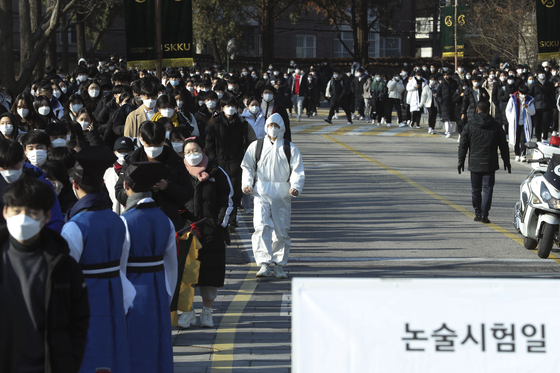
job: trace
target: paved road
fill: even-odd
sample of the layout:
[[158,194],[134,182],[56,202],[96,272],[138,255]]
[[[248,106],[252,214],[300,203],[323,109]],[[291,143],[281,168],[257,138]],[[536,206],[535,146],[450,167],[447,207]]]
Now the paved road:
[[[326,127],[321,111],[319,116],[293,124],[294,141],[302,152],[306,168],[306,184],[303,195],[293,200],[291,259],[286,268],[290,277],[507,277],[560,278],[560,259],[540,260],[535,252],[524,249],[512,225],[513,207],[518,197],[519,185],[530,170],[526,165],[513,162],[512,175],[498,170],[489,224],[476,223],[471,205],[469,173],[457,175],[457,137],[447,139],[440,135],[428,135],[426,124],[421,129],[376,127],[357,121],[351,126],[346,126],[346,120],[339,120]],[[176,372],[290,372],[290,280],[255,279],[256,266],[242,263],[252,255],[250,249],[251,215],[242,213],[242,224],[230,249],[232,263],[227,268],[227,283],[219,292],[214,314],[215,329],[201,329],[198,325],[189,330],[174,331]],[[197,295],[194,306],[199,310],[202,301]],[[560,258],[560,253],[556,248],[552,253]]]

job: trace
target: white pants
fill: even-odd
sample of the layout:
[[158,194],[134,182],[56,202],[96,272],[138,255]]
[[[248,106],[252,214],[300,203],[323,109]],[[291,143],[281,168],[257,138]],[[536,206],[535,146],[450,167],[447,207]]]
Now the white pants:
[[303,104],[304,98],[305,97],[294,94],[293,93],[291,97],[293,105],[293,106],[296,111],[297,116],[299,117],[302,115],[303,109]]
[[254,208],[253,223],[255,231],[252,236],[252,246],[255,259],[257,265],[277,263],[279,265],[284,265],[287,263],[291,244],[291,240],[288,233],[290,227],[291,209],[291,196],[284,199],[276,198],[272,200],[266,197],[258,196],[254,196]]

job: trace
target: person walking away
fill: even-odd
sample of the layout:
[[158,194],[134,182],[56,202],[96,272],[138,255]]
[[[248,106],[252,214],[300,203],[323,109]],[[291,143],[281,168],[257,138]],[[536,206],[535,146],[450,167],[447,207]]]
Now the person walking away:
[[177,254],[177,246],[174,226],[170,219],[158,208],[152,197],[152,187],[160,180],[166,177],[169,171],[162,162],[137,162],[130,165],[124,175],[124,188],[128,196],[126,209],[121,217],[126,229],[126,240],[130,248],[126,272],[126,276],[136,290],[134,302],[126,317],[131,369],[133,373],[173,372],[173,354],[170,307],[177,282],[178,271]]
[[325,120],[327,123],[332,124],[332,119],[336,111],[339,107],[343,109],[346,115],[348,121],[347,125],[352,125],[352,116],[348,106],[349,83],[347,76],[340,73],[339,69],[334,69],[332,77],[329,82],[329,88],[325,95],[330,98],[331,107],[328,116]]
[[[227,227],[229,216],[233,209],[233,204],[232,200],[233,192],[229,178],[226,173],[218,164],[217,160],[208,158],[204,153],[197,138],[188,138],[184,144],[184,164],[191,177],[195,192],[194,196],[187,205],[188,212],[187,223],[192,224],[198,222],[197,226],[200,233],[200,239],[203,249],[198,252],[198,259],[200,263],[200,268],[197,286],[203,301],[200,323],[202,327],[213,327],[212,307],[219,288],[224,286],[225,275]],[[192,324],[196,323],[196,311],[192,309],[183,313],[179,319],[178,324],[183,328],[187,328]]]
[[391,80],[387,82],[387,96],[385,112],[386,123],[391,126],[392,122],[392,112],[394,108],[397,114],[397,122],[399,125],[399,127],[403,127],[407,125],[402,121],[402,117],[401,98],[402,94],[405,89],[404,84],[402,83],[399,75],[395,74]]
[[275,262],[274,273],[277,278],[288,278],[282,267],[287,263],[291,244],[288,232],[290,226],[291,208],[291,198],[297,196],[302,192],[305,176],[303,163],[300,152],[294,144],[283,139],[284,123],[279,115],[275,114],[266,121],[267,138],[251,143],[244,156],[242,165],[243,173],[243,193],[254,195],[254,210],[253,223],[255,231],[252,237],[252,246],[257,265],[261,267],[256,277],[267,277],[273,275],[270,266]]
[[[10,303],[16,310],[20,323],[13,324],[19,320],[11,318],[7,320],[12,326],[19,326],[17,336],[22,343],[8,346],[16,360],[10,364],[11,357],[4,355],[4,338],[10,335],[10,327],[5,327],[2,322],[0,342],[0,371],[12,373],[12,369],[6,369],[6,364],[11,365],[15,362],[17,368],[13,372],[45,372],[78,373],[82,361],[86,345],[90,314],[90,306],[88,302],[88,289],[79,266],[69,254],[67,242],[56,232],[45,227],[51,216],[51,210],[56,198],[50,186],[32,177],[24,177],[10,184],[3,195],[4,206],[2,214],[7,224],[0,228],[0,284],[12,299]],[[0,296],[0,315],[5,316],[4,312],[6,298]]]
[[511,166],[507,141],[502,127],[489,113],[491,103],[487,100],[480,100],[477,105],[478,111],[464,128],[461,138],[458,155],[458,174],[464,171],[466,157],[468,152],[469,160],[468,169],[471,173],[472,201],[475,212],[474,221],[480,221],[484,223],[490,223],[488,216],[491,206],[493,190],[495,179],[495,171],[500,168],[497,153],[498,147],[506,170],[511,174]]
[[76,154],[76,164],[71,175],[74,192],[79,200],[70,211],[68,215],[69,221],[64,225],[61,235],[68,243],[70,254],[81,266],[88,288],[89,303],[91,308],[90,325],[87,336],[86,350],[80,373],[95,372],[96,368],[107,367],[116,372],[127,373],[131,371],[125,316],[134,299],[136,291],[126,277],[126,270],[129,247],[125,239],[126,229],[122,220],[112,210],[103,190],[103,174],[118,158],[106,147],[88,147]]
[[509,124],[509,144],[513,147],[516,156],[514,161],[525,161],[526,150],[525,143],[531,140],[532,129],[532,117],[535,113],[534,98],[528,95],[529,90],[527,86],[523,84],[519,87],[519,91],[514,93],[511,97],[506,108],[506,114]]
[[542,67],[538,67],[536,80],[534,76],[529,76],[527,80],[529,87],[529,95],[533,97],[536,111],[535,118],[535,134],[537,138],[537,141],[546,140],[548,139],[548,135],[552,121],[552,110],[554,105],[555,95],[554,86],[552,82],[546,79],[546,75]]
[[406,89],[408,91],[407,100],[407,104],[409,105],[410,111],[412,115],[412,123],[410,124],[411,128],[415,126],[416,128],[420,128],[421,110],[421,106],[420,106],[422,90],[429,83],[424,79],[422,78],[422,74],[420,70],[416,70],[414,75],[408,82]]
[[[444,124],[444,129],[446,133],[451,133],[451,121],[460,120],[455,115],[455,106],[453,100],[454,93],[457,91],[458,87],[457,83],[452,78],[451,72],[448,70],[443,73],[443,79],[442,83],[438,85],[436,93],[436,99],[439,104],[440,112],[440,117]],[[433,128],[429,128],[428,133],[433,133]],[[457,126],[459,130],[459,125],[457,125]]]

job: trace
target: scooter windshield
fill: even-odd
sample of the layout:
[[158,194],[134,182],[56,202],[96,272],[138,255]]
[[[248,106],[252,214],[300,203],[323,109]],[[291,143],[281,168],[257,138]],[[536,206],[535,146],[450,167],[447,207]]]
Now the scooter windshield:
[[556,189],[560,191],[560,154],[553,154],[550,161],[549,160],[548,168],[544,176],[547,181]]

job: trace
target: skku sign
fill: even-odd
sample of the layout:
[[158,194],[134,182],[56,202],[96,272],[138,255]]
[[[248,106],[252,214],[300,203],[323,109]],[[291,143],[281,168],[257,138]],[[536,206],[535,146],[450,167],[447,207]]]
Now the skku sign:
[[315,279],[295,278],[292,289],[293,373],[333,372],[434,373],[559,372],[560,368],[560,319],[556,316],[560,310],[560,280],[433,279]]

